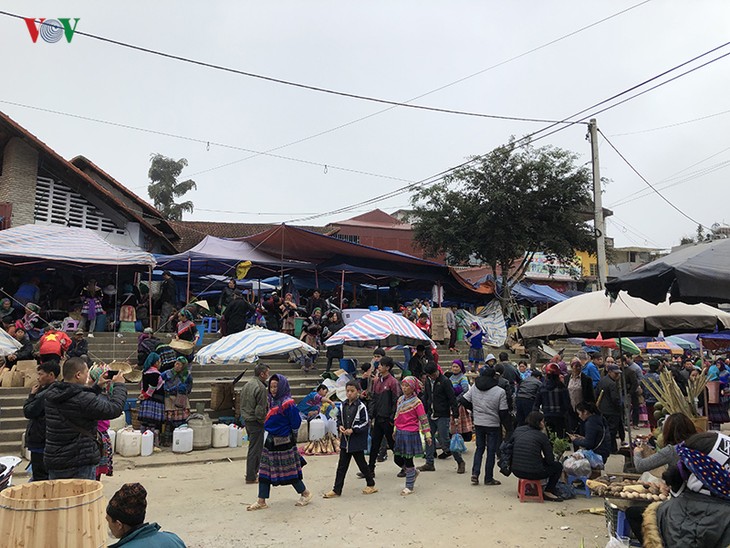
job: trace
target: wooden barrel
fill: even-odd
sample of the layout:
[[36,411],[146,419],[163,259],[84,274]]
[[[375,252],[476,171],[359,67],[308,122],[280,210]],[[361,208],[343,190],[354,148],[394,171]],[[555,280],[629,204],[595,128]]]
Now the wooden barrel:
[[232,380],[216,380],[211,382],[211,411],[232,411],[234,408],[233,392],[234,392]]
[[9,488],[0,493],[0,538],[3,546],[11,548],[46,547],[69,548],[96,548],[107,545],[107,526],[105,516],[106,501],[103,495],[103,487],[100,482],[87,480],[70,479],[66,480],[43,481],[28,483]]

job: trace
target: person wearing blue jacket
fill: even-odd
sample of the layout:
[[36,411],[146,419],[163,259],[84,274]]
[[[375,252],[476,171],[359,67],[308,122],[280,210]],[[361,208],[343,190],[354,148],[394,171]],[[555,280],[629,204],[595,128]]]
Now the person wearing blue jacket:
[[338,429],[340,436],[340,455],[337,468],[335,481],[333,489],[322,496],[327,499],[339,497],[342,493],[345,477],[347,473],[351,459],[354,459],[361,473],[366,480],[367,486],[361,491],[365,495],[372,494],[377,492],[372,472],[368,466],[364,453],[367,448],[369,428],[369,418],[366,405],[360,399],[359,385],[357,381],[349,381],[346,385],[346,401],[342,403],[338,411],[337,420]]
[[589,357],[587,352],[583,351],[579,351],[577,354],[577,358],[581,361],[583,374],[584,374],[591,378],[593,385],[594,391],[601,377],[599,370],[593,361]]
[[160,531],[161,527],[156,523],[146,523],[147,493],[144,487],[138,483],[126,483],[118,490],[109,501],[106,511],[106,519],[113,536],[120,540],[109,547],[112,548],[187,548],[184,543],[175,533]]

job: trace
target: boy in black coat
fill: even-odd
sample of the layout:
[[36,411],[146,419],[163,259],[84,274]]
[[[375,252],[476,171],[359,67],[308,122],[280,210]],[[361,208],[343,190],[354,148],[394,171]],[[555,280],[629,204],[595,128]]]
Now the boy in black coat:
[[346,474],[348,470],[351,458],[354,458],[361,473],[366,478],[367,486],[362,490],[362,494],[372,494],[377,492],[372,472],[368,466],[364,454],[367,446],[369,427],[369,419],[366,406],[359,398],[359,387],[357,381],[349,381],[346,386],[346,393],[347,399],[341,406],[338,413],[337,421],[340,434],[340,454],[334,487],[331,491],[323,495],[323,498],[335,498],[341,495]]
[[23,411],[25,418],[29,419],[25,435],[25,444],[31,455],[31,460],[32,481],[39,481],[48,480],[48,473],[44,464],[44,454],[46,438],[45,397],[46,391],[57,379],[60,374],[60,366],[56,360],[48,360],[37,367],[38,377],[38,383],[34,385],[23,407]]

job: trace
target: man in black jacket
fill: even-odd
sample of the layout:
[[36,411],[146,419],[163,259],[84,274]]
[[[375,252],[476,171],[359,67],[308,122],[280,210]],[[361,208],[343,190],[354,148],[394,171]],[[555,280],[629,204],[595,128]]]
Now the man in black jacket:
[[177,302],[177,288],[174,280],[170,272],[166,270],[163,273],[163,281],[161,285],[160,295],[159,299],[161,304],[160,317],[161,326],[159,330],[162,331],[171,331],[172,327],[167,323]]
[[619,366],[612,364],[606,367],[607,373],[599,382],[596,388],[596,393],[598,394],[599,410],[608,423],[611,437],[611,449],[612,453],[616,453],[618,449],[616,439],[617,435],[622,438],[623,431],[622,416],[623,412],[622,401],[619,387],[621,372]]
[[[445,459],[452,455],[458,464],[457,473],[461,474],[465,473],[465,463],[460,453],[450,453],[450,417],[458,418],[459,414],[457,401],[451,381],[440,372],[434,362],[429,362],[424,368],[425,378],[424,405],[429,421],[431,433],[437,433],[438,441],[443,452],[438,458]],[[432,443],[426,447],[426,464],[418,468],[421,471],[435,471],[434,461],[436,444]]]
[[33,359],[33,354],[34,350],[33,343],[27,335],[25,329],[21,328],[17,328],[14,337],[21,345],[21,347],[5,358],[5,363],[4,367],[11,368],[17,364],[20,361]]
[[25,435],[25,444],[31,455],[32,481],[39,481],[48,480],[48,473],[44,464],[44,453],[46,434],[45,405],[45,397],[47,389],[55,382],[60,374],[60,367],[57,361],[50,360],[38,366],[38,383],[33,386],[23,408],[25,418],[29,419]]
[[[100,459],[100,447],[97,443],[97,420],[112,420],[122,414],[127,395],[123,377],[120,372],[111,380],[103,374],[93,386],[86,386],[89,375],[88,365],[81,358],[70,358],[63,364],[63,381],[52,384],[48,389],[45,396],[46,412],[46,441],[44,461],[51,480],[75,478],[95,480],[95,469]],[[112,382],[111,398],[101,393],[102,388]]]
[[243,299],[243,293],[237,288],[233,293],[233,299],[228,305],[223,315],[226,322],[226,335],[237,333],[245,330],[247,323],[247,318],[254,309],[252,305]]

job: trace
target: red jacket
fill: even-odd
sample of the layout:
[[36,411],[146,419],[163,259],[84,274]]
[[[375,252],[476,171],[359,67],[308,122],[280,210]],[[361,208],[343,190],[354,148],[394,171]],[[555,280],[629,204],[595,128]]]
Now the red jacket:
[[66,333],[61,331],[55,331],[46,333],[40,338],[39,354],[52,354],[63,355],[70,346],[73,343]]

